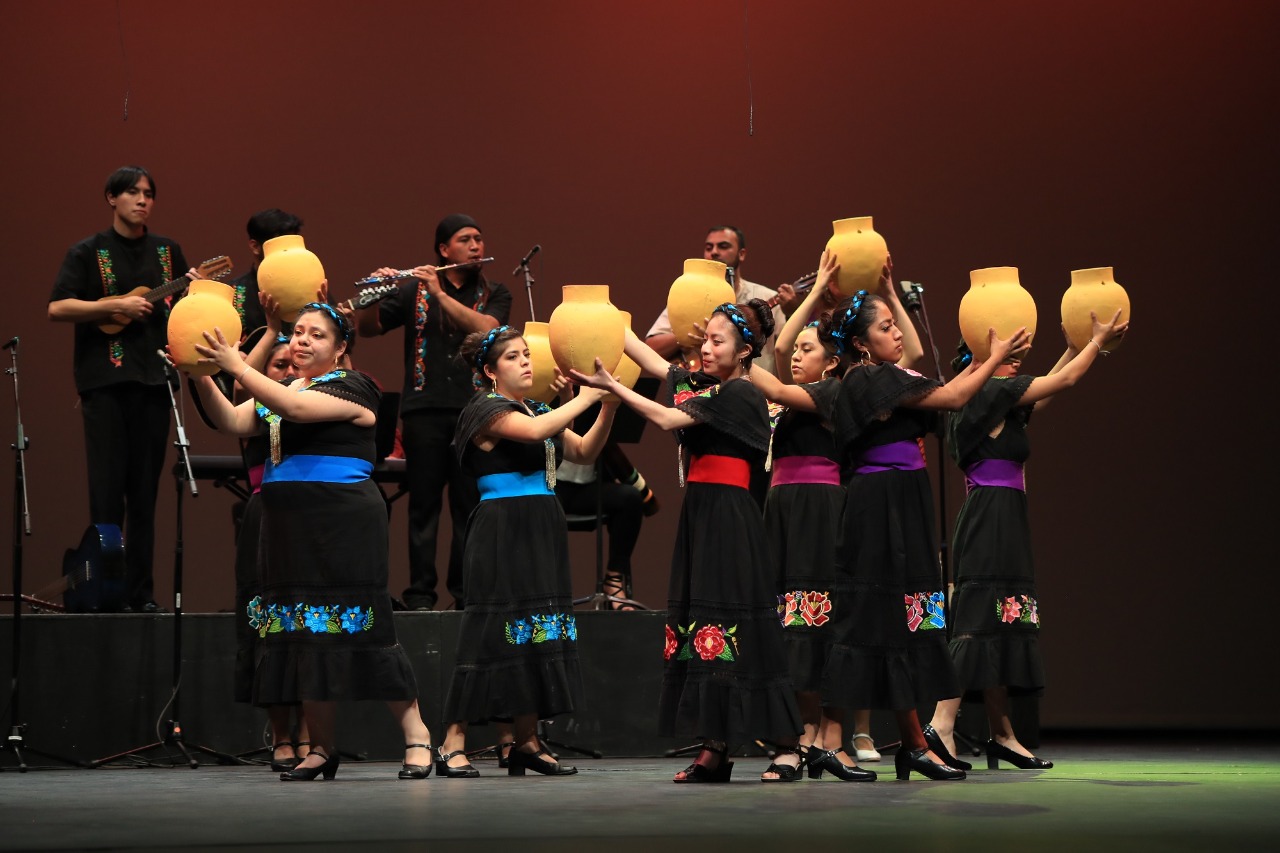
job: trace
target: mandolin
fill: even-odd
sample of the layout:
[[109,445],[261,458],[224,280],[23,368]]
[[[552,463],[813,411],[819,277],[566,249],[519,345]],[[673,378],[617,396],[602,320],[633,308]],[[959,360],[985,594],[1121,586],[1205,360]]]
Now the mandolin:
[[[141,296],[153,304],[160,300],[184,290],[191,281],[185,273],[174,280],[154,288],[141,286],[121,295],[130,296]],[[197,269],[196,278],[222,280],[230,274],[233,266],[230,258],[226,256],[217,256],[202,263]],[[114,313],[110,319],[97,324],[98,329],[109,335],[119,334],[133,319],[121,313]]]

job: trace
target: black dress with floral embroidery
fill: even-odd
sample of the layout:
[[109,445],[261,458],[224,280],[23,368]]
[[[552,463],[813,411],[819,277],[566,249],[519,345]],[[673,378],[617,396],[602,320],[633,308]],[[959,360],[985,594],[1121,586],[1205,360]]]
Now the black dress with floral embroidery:
[[[463,562],[466,607],[460,628],[455,669],[444,707],[444,720],[480,723],[531,714],[543,719],[580,709],[582,690],[565,517],[558,499],[546,483],[547,446],[500,439],[490,451],[480,450],[472,441],[495,417],[512,412],[530,413],[522,404],[493,393],[477,393],[462,412],[453,443],[464,471],[477,479],[482,498],[469,519]],[[561,442],[553,439],[553,471]]]
[[[335,421],[304,423],[280,422],[280,464],[268,463],[261,490],[262,594],[250,607],[251,620],[262,636],[254,682],[254,700],[258,705],[352,699],[411,700],[417,697],[416,683],[407,655],[397,643],[388,588],[387,510],[376,484],[358,472],[373,469],[375,428]],[[337,371],[315,380],[302,393],[330,393],[376,412],[380,395],[372,379],[355,371]],[[268,422],[277,416],[259,409]]]
[[838,707],[905,710],[960,695],[947,646],[942,586],[929,472],[923,467],[855,474],[864,456],[897,445],[919,462],[923,454],[922,438],[930,434],[937,419],[933,413],[904,406],[939,386],[936,381],[893,364],[854,367],[846,374],[836,409],[835,438],[847,487],[837,564],[839,599],[849,605],[836,611],[836,639],[823,680],[823,700]]
[[[793,685],[797,691],[818,691],[833,637],[832,612],[841,605],[834,592],[837,540],[845,490],[841,483],[793,482],[770,487],[764,509],[765,527],[771,562],[779,575],[779,613],[787,643]],[[774,478],[786,468],[787,462],[804,458],[825,460],[836,467],[832,425],[840,384],[838,378],[802,385],[817,405],[816,413],[784,408],[774,426],[772,449]]]
[[[958,517],[953,542],[956,585],[952,603],[953,633],[951,648],[961,686],[968,691],[1006,685],[1014,693],[1040,692],[1045,682],[1038,640],[1040,622],[1034,575],[1026,491],[992,484],[971,487]],[[1033,377],[992,378],[951,421],[951,452],[962,469],[984,460],[1002,460],[1024,464],[1031,451],[1026,431],[1032,408],[1018,405]],[[995,438],[989,434],[1003,424]]]
[[[741,743],[755,738],[789,739],[801,733],[802,725],[788,671],[787,653],[777,610],[778,574],[768,555],[760,508],[746,487],[710,482],[687,482],[672,559],[664,656],[666,660],[660,703],[659,734]],[[669,371],[667,392],[676,407],[698,420],[698,424],[680,431],[684,456],[711,455],[744,460],[751,466],[763,464],[770,433],[765,399],[757,388],[741,378],[722,385],[713,377],[675,367]]]

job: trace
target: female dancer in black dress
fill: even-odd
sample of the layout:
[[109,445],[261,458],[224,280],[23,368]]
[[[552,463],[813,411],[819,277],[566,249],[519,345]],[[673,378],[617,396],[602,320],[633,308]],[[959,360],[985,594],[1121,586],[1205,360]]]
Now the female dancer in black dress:
[[217,329],[199,349],[203,359],[230,373],[254,399],[233,407],[206,376],[197,385],[208,413],[221,430],[248,438],[256,433],[261,419],[270,427],[270,453],[261,490],[263,594],[252,614],[263,640],[255,673],[254,702],[260,705],[302,703],[311,733],[312,751],[295,769],[281,774],[281,780],[332,779],[338,770],[336,700],[385,699],[405,734],[406,753],[400,778],[426,778],[430,769],[430,735],[420,716],[414,677],[407,656],[396,640],[387,585],[387,516],[384,499],[369,477],[373,467],[375,414],[380,396],[373,381],[362,373],[335,369],[351,337],[351,326],[329,305],[312,302],[303,308],[293,326],[290,347],[297,378],[288,384],[277,383],[247,365]]
[[896,778],[907,779],[912,769],[934,779],[963,779],[965,772],[942,764],[926,743],[915,711],[918,705],[956,696],[960,693],[945,643],[940,572],[935,541],[933,500],[920,442],[932,429],[935,411],[960,408],[978,390],[1006,354],[1027,344],[1025,329],[1002,341],[991,332],[992,359],[943,385],[897,365],[903,354],[903,333],[883,298],[861,292],[839,304],[833,315],[835,333],[858,360],[845,376],[836,408],[835,437],[847,490],[837,568],[848,605],[837,616],[838,640],[831,653],[824,679],[824,697],[835,707],[894,709],[903,745],[895,756]]
[[[1035,585],[1023,467],[1030,452],[1026,428],[1033,411],[1040,412],[1055,394],[1076,384],[1106,345],[1126,333],[1129,322],[1119,323],[1119,311],[1107,324],[1094,319],[1091,339],[1079,353],[1071,345],[1046,377],[1019,376],[1023,352],[1007,357],[974,398],[950,420],[950,452],[966,474],[967,497],[957,519],[954,540],[955,589],[951,609],[954,629],[951,650],[962,690],[982,691],[991,737],[986,746],[988,768],[996,769],[1000,759],[1022,769],[1052,768],[1052,762],[1037,758],[1018,741],[1008,716],[1008,693],[1038,694],[1044,687],[1043,667],[1038,645],[1040,617]],[[954,748],[953,731],[961,697],[938,701],[931,723],[923,732],[936,753],[945,759]],[[971,358],[966,347],[952,366],[961,370]]]
[[776,609],[777,576],[767,557],[759,507],[748,490],[752,465],[760,465],[767,452],[769,433],[767,404],[761,393],[743,375],[772,330],[772,313],[761,299],[746,305],[721,304],[709,320],[701,353],[701,373],[672,366],[628,330],[625,351],[648,374],[667,377],[670,406],[651,401],[623,386],[600,367],[591,377],[573,372],[575,381],[612,392],[658,427],[679,432],[682,480],[684,454],[689,454],[687,484],[673,556],[664,653],[666,664],[660,704],[659,733],[700,738],[704,747],[695,762],[674,778],[679,783],[729,782],[733,763],[727,760],[728,745],[756,738],[770,738],[784,747],[762,777],[763,781],[792,781],[800,776],[794,744],[803,727],[788,674],[786,651]]
[[[584,465],[593,462],[607,439],[617,402],[604,402],[595,423],[583,437],[568,429],[574,419],[605,395],[589,389],[555,409],[525,398],[534,385],[530,352],[520,331],[503,326],[468,336],[461,348],[461,357],[473,365],[481,387],[461,413],[453,444],[463,470],[477,479],[481,500],[469,519],[463,565],[466,603],[457,650],[457,663],[443,713],[448,727],[436,764],[438,777],[459,778],[479,776],[464,755],[467,724],[494,721],[513,722],[515,743],[508,756],[508,775],[524,775],[526,768],[547,775],[571,775],[577,770],[552,760],[537,737],[536,721],[574,711],[582,702],[565,517],[553,488],[559,454]],[[560,387],[567,382],[556,373]]]

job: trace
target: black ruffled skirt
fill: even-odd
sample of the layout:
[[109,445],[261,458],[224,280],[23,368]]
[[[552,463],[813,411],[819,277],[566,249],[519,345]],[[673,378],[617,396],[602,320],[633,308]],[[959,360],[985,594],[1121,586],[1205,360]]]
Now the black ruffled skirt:
[[933,499],[926,470],[892,471],[853,477],[849,484],[841,523],[842,537],[837,563],[837,597],[850,605],[836,610],[835,641],[823,679],[823,701],[836,707],[905,710],[960,695],[947,644],[943,595],[934,529]]
[[444,709],[444,721],[486,722],[492,720],[508,721],[518,715],[534,714],[539,720],[570,712],[582,706],[582,683],[577,650],[577,625],[574,616],[565,518],[558,499],[553,494],[481,500],[469,519],[464,564],[465,609],[460,630],[456,666]]
[[834,612],[840,605],[835,592],[835,561],[840,518],[844,500],[844,490],[842,486],[818,484],[790,484],[770,488],[765,506],[765,529],[771,565],[777,568],[779,615],[784,631],[791,681],[797,691],[820,691],[823,674],[834,638]]
[[255,704],[263,705],[309,701],[357,700],[410,700],[417,697],[416,682],[407,656],[396,640],[391,603],[387,590],[387,515],[385,503],[377,487],[368,480],[353,484],[286,482],[264,484],[260,493],[262,509],[262,595],[251,607],[250,623],[260,634],[253,693]]
[[777,610],[778,575],[769,561],[758,506],[747,490],[720,484],[688,483],[675,542],[670,586],[664,655],[666,662],[659,706],[659,734],[737,743],[756,738],[783,740],[797,736],[803,729],[789,674],[786,648]]
[[954,634],[951,647],[957,674],[965,691],[1004,686],[1014,693],[1034,693],[1043,690],[1045,679],[1038,641],[1040,623],[1029,531],[1027,496],[1020,490],[998,487],[978,487],[969,494],[958,518],[954,542],[956,585],[953,601]]

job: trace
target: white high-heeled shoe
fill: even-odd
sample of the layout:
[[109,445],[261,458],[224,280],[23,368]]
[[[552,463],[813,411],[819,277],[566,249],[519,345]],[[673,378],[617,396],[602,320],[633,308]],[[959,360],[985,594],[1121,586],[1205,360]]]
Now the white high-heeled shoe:
[[[858,762],[876,762],[881,760],[882,756],[874,747],[874,742],[870,734],[861,732],[853,734],[852,743],[854,750],[855,757]],[[856,747],[856,741],[860,738],[872,742],[872,749],[860,749]]]

